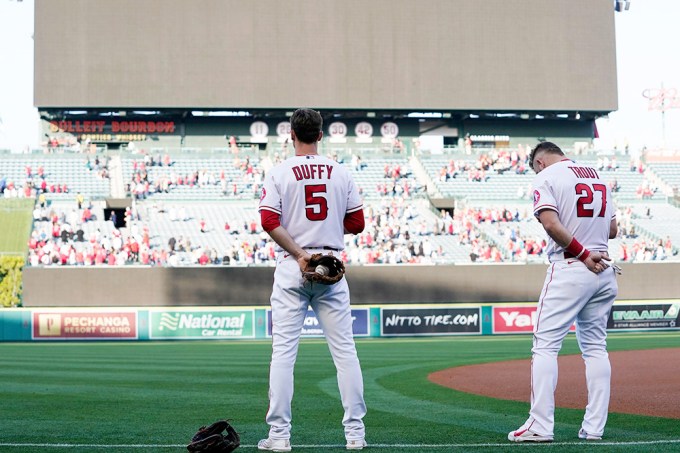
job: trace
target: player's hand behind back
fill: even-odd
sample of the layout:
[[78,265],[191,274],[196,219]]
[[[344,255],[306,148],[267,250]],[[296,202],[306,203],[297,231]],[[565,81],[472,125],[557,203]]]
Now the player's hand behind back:
[[611,258],[606,254],[599,252],[595,251],[591,251],[588,257],[584,260],[584,264],[586,265],[589,270],[597,274],[601,273],[609,267],[609,264],[607,264],[607,261],[611,261]]
[[306,270],[309,262],[311,258],[310,254],[305,252],[305,254],[297,258],[297,261],[299,266],[302,273]]

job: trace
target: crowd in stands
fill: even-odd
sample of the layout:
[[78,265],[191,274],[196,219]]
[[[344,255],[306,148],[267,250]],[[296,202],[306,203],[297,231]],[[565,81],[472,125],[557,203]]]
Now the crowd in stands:
[[[39,163],[36,168],[31,165],[26,165],[24,169],[25,175],[21,181],[8,180],[6,175],[0,173],[0,196],[7,198],[45,198],[44,195],[49,194],[63,194],[71,192],[71,188],[63,181],[55,181],[55,176],[46,171],[43,165]],[[85,166],[89,171],[93,172],[100,178],[109,179],[108,158],[104,156],[95,156],[92,160],[88,156]]]
[[[151,250],[148,226],[139,227],[132,221],[124,236],[119,229],[114,227],[111,221],[105,222],[92,213],[92,207],[88,204],[79,208],[55,210],[49,207],[36,206],[33,214],[34,220],[34,227],[29,240],[29,265],[122,265],[127,264],[164,265],[167,261],[167,255],[164,250]],[[87,223],[98,223],[94,228],[88,228]],[[131,218],[132,213],[128,212],[125,218]]]
[[[219,185],[223,196],[236,196],[249,190],[254,198],[258,198],[263,181],[264,175],[263,169],[251,164],[249,156],[242,159],[235,157],[232,164],[238,171],[238,176],[234,178],[228,175],[227,169],[223,168],[218,171],[206,168],[196,169],[183,174],[171,168],[173,164],[168,155],[155,160],[148,155],[142,160],[134,160],[131,180],[126,183],[126,190],[137,200],[143,200],[156,193],[168,193],[178,187],[202,187]],[[169,171],[155,173],[155,178],[148,169],[155,166],[163,167]]]
[[628,243],[622,241],[619,245],[619,260],[626,262],[637,262],[660,261],[665,260],[674,255],[673,246],[669,236],[665,240],[661,239],[656,240],[641,238],[636,238],[632,244]]
[[413,206],[405,202],[403,198],[385,199],[376,206],[367,206],[365,212],[366,226],[363,232],[358,235],[348,237],[345,250],[341,254],[343,260],[351,264],[372,264],[431,263],[443,254],[441,247],[435,248],[428,236],[436,233],[436,223],[419,218],[417,211]]
[[99,178],[104,179],[110,179],[109,170],[109,157],[97,155],[92,159],[88,157],[85,165],[88,170],[95,173]]
[[[415,193],[422,191],[422,188],[416,179],[412,178],[409,170],[405,170],[399,163],[393,164],[386,164],[384,168],[384,181],[379,182],[376,187],[377,193],[382,197],[388,197],[409,198]],[[362,169],[368,164],[359,163],[358,168]]]
[[[34,226],[29,245],[29,261],[31,265],[114,265],[135,264],[155,266],[273,264],[276,258],[275,245],[256,220],[246,221],[228,218],[222,227],[224,234],[232,238],[229,249],[219,251],[214,247],[195,246],[196,238],[191,235],[172,236],[165,245],[154,241],[154,233],[148,221],[134,208],[128,208],[125,213],[125,228],[115,228],[115,221],[98,219],[93,214],[90,205],[77,197],[78,207],[56,211],[47,206],[37,205],[34,214]],[[342,259],[351,264],[428,264],[447,260],[447,252],[433,241],[433,236],[450,236],[456,245],[468,247],[471,262],[497,262],[525,260],[527,255],[541,255],[546,241],[520,235],[519,222],[527,218],[527,214],[503,208],[461,208],[454,211],[442,210],[439,215],[426,216],[403,197],[384,199],[378,204],[365,206],[366,228],[360,235],[347,236],[346,248],[342,253]],[[183,205],[160,210],[172,221],[186,222],[190,220]],[[497,225],[498,235],[504,242],[498,243],[485,235],[478,226],[484,222]],[[205,219],[199,219],[196,236],[218,226],[207,226]],[[93,227],[85,227],[93,221]]]
[[8,181],[6,176],[0,174],[0,193],[5,198],[35,198],[41,194],[54,193],[69,193],[70,189],[67,184],[53,181],[51,176],[45,170],[41,164],[34,170],[29,164],[25,168],[25,176],[22,182],[14,181]]
[[[637,232],[633,219],[637,216],[631,206],[618,208],[616,213],[620,239],[618,255],[620,261],[631,262],[660,261],[676,255],[670,235],[663,238],[655,238],[643,237]],[[651,209],[648,207],[642,217],[647,218],[651,218]]]
[[[197,246],[193,235],[176,236],[163,245],[154,240],[153,224],[133,209],[126,213],[125,228],[115,228],[114,223],[97,217],[80,194],[76,195],[77,207],[61,212],[50,208],[44,194],[71,192],[65,184],[54,184],[41,165],[35,169],[27,166],[25,182],[19,186],[0,177],[0,192],[6,197],[37,197],[37,204],[34,213],[34,228],[29,243],[29,261],[31,265],[113,265],[136,264],[153,266],[274,264],[276,246],[255,220],[243,224],[242,219],[226,219],[223,226],[207,226],[203,220],[195,232],[198,236],[211,228],[219,228],[230,237],[230,246],[225,250],[212,246]],[[385,164],[384,179],[376,188],[382,199],[379,203],[365,205],[366,228],[361,234],[347,237],[346,249],[342,253],[343,260],[350,264],[426,264],[446,261],[448,252],[433,238],[448,235],[451,244],[465,248],[472,262],[523,262],[533,257],[545,257],[546,236],[527,233],[522,223],[532,218],[529,205],[524,213],[518,209],[462,207],[454,211],[442,210],[438,215],[426,216],[411,204],[410,196],[421,189],[402,164]],[[252,163],[249,157],[234,155],[233,163],[238,175],[234,178],[232,169],[206,168],[181,171],[169,155],[153,155],[145,153],[132,163],[133,171],[127,188],[136,200],[144,200],[154,193],[169,192],[180,186],[196,187],[219,186],[223,195],[228,196],[250,191],[257,198],[266,170],[287,157],[287,151],[283,150],[268,162]],[[486,181],[491,174],[513,173],[524,174],[528,172],[528,154],[523,147],[512,150],[493,150],[467,160],[452,160],[440,170],[439,179],[466,178],[470,181]],[[674,254],[671,239],[641,237],[636,233],[632,208],[620,208],[617,216],[620,231],[619,252],[622,261],[645,261],[666,259]],[[108,158],[95,155],[87,157],[86,168],[102,178],[109,178]],[[599,171],[622,171],[615,158],[602,157],[595,164]],[[190,220],[179,203],[166,210],[170,220],[182,222]],[[645,179],[638,190],[639,197],[644,199],[655,195],[656,187]],[[359,155],[353,154],[350,164],[354,171],[361,172],[372,163],[363,161]],[[629,170],[643,175],[647,169],[640,160],[631,160]],[[529,188],[519,187],[518,198],[530,196]],[[620,188],[615,177],[610,183],[613,193]],[[483,224],[494,224],[494,233],[490,234]]]
[[468,181],[481,182],[487,181],[489,177],[489,173],[494,174],[502,174],[506,172],[512,172],[516,174],[527,174],[529,167],[528,157],[529,155],[524,148],[521,146],[516,149],[508,150],[506,149],[494,150],[488,153],[480,154],[474,162],[458,159],[460,160],[451,159],[448,164],[441,168],[438,176],[440,181],[444,182],[464,175]]

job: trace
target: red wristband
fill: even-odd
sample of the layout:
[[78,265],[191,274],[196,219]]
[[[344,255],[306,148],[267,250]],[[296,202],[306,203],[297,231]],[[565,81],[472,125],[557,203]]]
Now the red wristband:
[[573,237],[570,243],[564,250],[569,253],[574,257],[580,260],[580,261],[584,261],[590,255],[590,251],[577,241],[575,237]]

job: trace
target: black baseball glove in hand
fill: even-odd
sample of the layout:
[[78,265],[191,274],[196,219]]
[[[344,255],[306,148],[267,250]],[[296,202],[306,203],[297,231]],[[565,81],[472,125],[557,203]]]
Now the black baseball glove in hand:
[[190,452],[221,453],[230,453],[240,446],[240,439],[238,434],[232,426],[225,420],[220,420],[208,426],[202,426],[193,437],[187,448]]
[[311,256],[310,260],[305,269],[302,273],[304,278],[309,281],[329,285],[335,284],[342,279],[345,273],[345,268],[344,264],[341,260],[330,253],[326,255],[320,253],[316,253]]

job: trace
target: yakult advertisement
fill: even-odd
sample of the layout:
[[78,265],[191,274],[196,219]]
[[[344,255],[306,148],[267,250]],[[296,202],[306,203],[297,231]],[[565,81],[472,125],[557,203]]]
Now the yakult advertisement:
[[[493,306],[493,333],[532,333],[538,317],[537,306],[517,306],[501,307]],[[571,325],[570,331],[575,331],[575,326]]]

